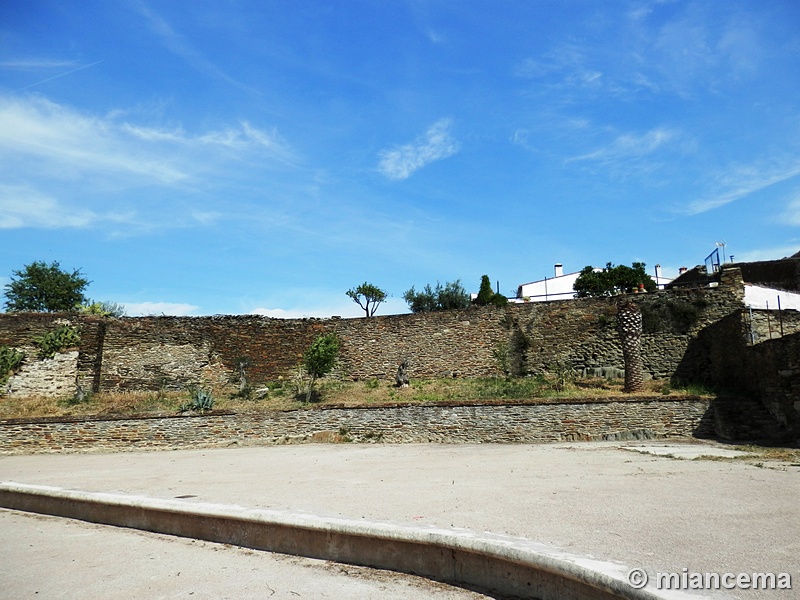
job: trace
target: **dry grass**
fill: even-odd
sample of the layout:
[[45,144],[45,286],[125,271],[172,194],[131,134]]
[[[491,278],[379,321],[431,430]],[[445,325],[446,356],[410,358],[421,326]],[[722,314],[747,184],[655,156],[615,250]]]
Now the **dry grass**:
[[[319,400],[309,405],[297,399],[296,382],[281,380],[267,386],[270,390],[257,399],[237,396],[234,389],[213,389],[214,409],[239,412],[261,412],[296,409],[306,407],[342,406],[351,407],[417,403],[481,403],[499,401],[534,403],[557,399],[588,399],[622,395],[622,383],[598,379],[576,381],[561,389],[555,383],[544,378],[505,379],[501,378],[483,378],[479,379],[450,379],[414,380],[408,388],[396,388],[388,381],[375,379],[358,381],[323,380],[318,384]],[[58,399],[38,397],[18,398],[0,397],[0,419],[58,416],[118,416],[176,414],[191,400],[189,391],[139,391],[94,394],[82,402],[67,398]],[[649,382],[646,391],[640,395],[660,397],[667,395],[686,395],[692,391],[667,389],[663,382]]]

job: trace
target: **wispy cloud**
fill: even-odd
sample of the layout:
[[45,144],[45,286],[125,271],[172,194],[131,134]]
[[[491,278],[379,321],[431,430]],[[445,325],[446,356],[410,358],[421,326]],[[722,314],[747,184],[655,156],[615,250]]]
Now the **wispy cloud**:
[[162,42],[169,51],[180,57],[195,69],[206,74],[222,78],[229,83],[252,92],[257,90],[233,78],[208,59],[184,36],[175,30],[169,22],[159,14],[143,5],[139,5],[139,12],[145,19],[150,29]]
[[93,211],[82,209],[68,208],[60,204],[56,199],[25,186],[5,185],[0,183],[0,229],[12,229],[24,227],[59,228],[80,228],[88,226],[97,221],[99,217]]
[[715,186],[717,191],[704,198],[693,201],[681,212],[691,215],[700,214],[723,206],[746,197],[778,183],[800,176],[800,160],[793,159],[777,165],[751,165],[737,166],[715,177]]
[[276,132],[262,131],[244,121],[239,127],[190,135],[180,130],[168,130],[120,122],[115,117],[87,115],[38,97],[20,99],[0,97],[0,156],[8,165],[17,159],[25,159],[26,169],[47,170],[52,175],[68,178],[81,174],[125,176],[161,184],[176,184],[199,174],[220,157],[213,154],[214,150],[235,151],[243,158],[251,151],[264,152],[271,158],[286,162],[293,156],[287,145]]
[[81,66],[78,62],[72,60],[60,59],[34,58],[22,58],[18,59],[7,59],[0,62],[0,68],[6,69],[25,70],[44,70],[58,68],[75,68]]
[[789,202],[781,219],[781,223],[792,226],[800,226],[800,193],[797,198]]
[[761,248],[734,252],[736,262],[752,262],[772,260],[777,260],[791,256],[800,251],[800,242],[794,246],[785,246],[765,248]]
[[635,159],[651,154],[679,138],[679,134],[674,130],[662,127],[651,130],[641,135],[637,135],[628,133],[617,136],[610,144],[588,153],[567,159],[567,162],[588,161],[596,161],[604,163]]
[[405,180],[416,171],[433,162],[447,158],[457,153],[461,147],[451,133],[452,119],[444,118],[432,124],[424,134],[411,143],[380,152],[379,171],[389,179],[398,180]]

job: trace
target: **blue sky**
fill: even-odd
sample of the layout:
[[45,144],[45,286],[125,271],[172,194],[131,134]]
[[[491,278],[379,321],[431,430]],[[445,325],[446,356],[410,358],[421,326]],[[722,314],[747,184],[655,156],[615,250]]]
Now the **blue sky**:
[[9,0],[0,3],[0,284],[8,284],[12,271],[36,260],[55,261],[90,278],[89,297],[126,304],[129,314],[265,314],[279,317],[364,315],[344,291],[368,280],[393,296],[377,314],[405,312],[404,290],[457,279],[474,292],[485,273],[508,295],[522,283],[550,276],[557,261],[570,273],[590,264],[660,263],[668,275],[701,262],[720,240],[737,261],[779,258],[800,251],[800,5],[794,0],[704,2],[642,1],[304,0],[83,1]]

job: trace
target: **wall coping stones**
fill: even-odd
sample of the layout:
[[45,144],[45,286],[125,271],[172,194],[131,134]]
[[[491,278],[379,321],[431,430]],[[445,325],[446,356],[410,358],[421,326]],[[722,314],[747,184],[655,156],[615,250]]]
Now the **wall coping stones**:
[[137,414],[125,415],[47,416],[32,418],[16,418],[0,419],[0,426],[9,425],[119,421],[141,421],[161,419],[190,419],[240,415],[248,417],[267,416],[282,413],[296,413],[318,411],[368,411],[403,408],[452,408],[563,405],[606,404],[629,403],[633,404],[671,402],[692,402],[716,399],[716,396],[687,395],[678,396],[660,395],[610,396],[578,398],[538,398],[530,400],[483,400],[472,402],[451,402],[447,401],[419,403],[409,402],[384,403],[361,406],[354,406],[342,404],[330,404],[287,409],[271,409],[259,411],[240,411],[216,409],[202,412]]

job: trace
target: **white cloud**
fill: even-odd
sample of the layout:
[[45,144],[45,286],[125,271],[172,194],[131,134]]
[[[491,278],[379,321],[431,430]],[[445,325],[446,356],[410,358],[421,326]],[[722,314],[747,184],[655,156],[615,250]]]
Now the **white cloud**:
[[271,157],[285,162],[291,159],[291,151],[275,131],[265,132],[244,121],[237,127],[191,135],[179,129],[170,130],[144,126],[118,121],[119,111],[112,116],[87,115],[39,97],[16,98],[0,97],[0,157],[7,165],[17,158],[29,172],[35,169],[65,179],[82,175],[93,176],[129,177],[139,182],[173,185],[202,175],[219,161],[221,151],[227,157],[246,159],[254,152],[262,152]]
[[73,68],[80,65],[73,60],[55,59],[22,58],[24,59],[9,59],[4,61],[0,61],[0,68],[23,70],[34,70],[73,67]]
[[800,175],[800,161],[793,159],[780,164],[767,166],[761,165],[751,165],[737,166],[719,175],[715,179],[717,191],[707,197],[693,201],[686,207],[685,212],[691,216],[721,207],[771,186]]
[[791,256],[800,250],[800,242],[794,246],[786,246],[767,248],[755,249],[744,251],[737,251],[733,253],[736,262],[750,262],[776,260]]
[[416,171],[433,162],[447,158],[458,152],[460,148],[458,143],[451,134],[452,119],[444,118],[431,125],[426,132],[412,143],[382,151],[380,155],[379,170],[387,178],[395,180],[404,180]]
[[199,307],[194,305],[183,303],[157,302],[142,302],[138,303],[130,302],[124,302],[120,303],[125,307],[126,314],[130,316],[148,316],[157,315],[180,316],[188,316],[197,311]]
[[624,134],[620,135],[608,145],[586,154],[571,158],[566,162],[585,161],[612,162],[639,158],[650,154],[680,137],[676,131],[661,127],[652,130],[642,135]]
[[60,228],[80,228],[88,226],[97,221],[100,217],[90,210],[63,207],[56,199],[25,186],[17,186],[0,184],[0,229],[11,229],[25,227]]
[[[313,306],[299,306],[288,309],[259,307],[251,310],[247,314],[252,314],[284,319],[308,318],[312,317],[319,318],[329,318],[334,315],[344,318],[365,317],[364,311],[353,302]],[[401,298],[388,298],[378,309],[376,316],[407,313],[408,309],[406,304]]]
[[799,197],[789,202],[783,215],[780,223],[793,226],[800,226],[800,197]]

